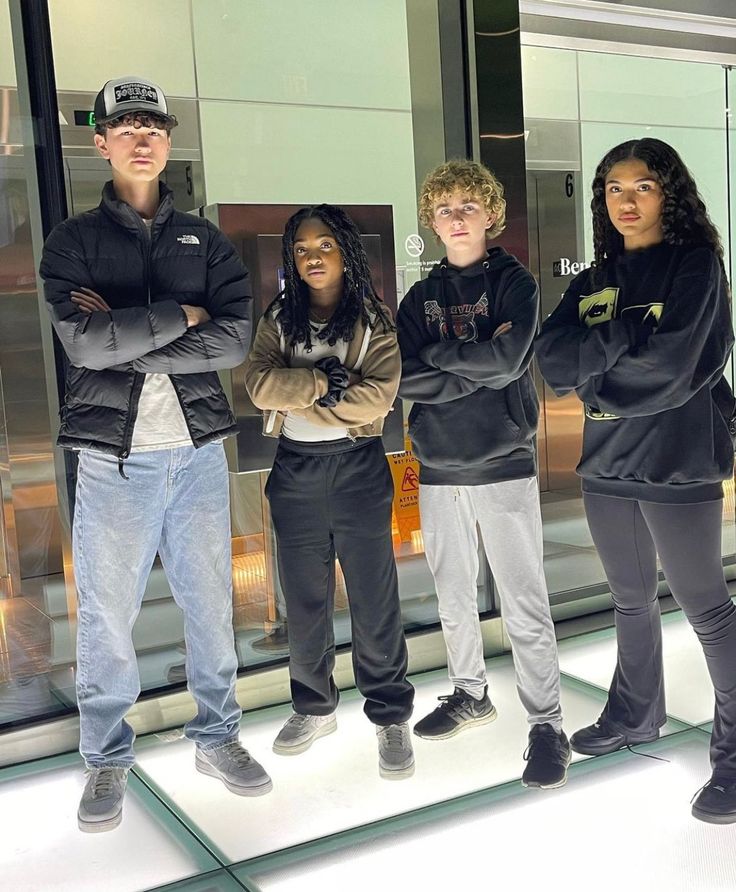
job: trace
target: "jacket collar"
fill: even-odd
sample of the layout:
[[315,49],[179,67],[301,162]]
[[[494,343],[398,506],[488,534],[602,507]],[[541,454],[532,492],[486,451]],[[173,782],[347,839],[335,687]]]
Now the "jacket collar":
[[[346,368],[353,368],[356,364],[362,350],[363,341],[366,333],[366,325],[360,315],[356,322],[353,338],[349,343],[345,362]],[[281,344],[281,348],[286,356],[287,351],[284,341],[282,331],[278,319],[281,309],[280,305],[276,304],[273,308],[272,313],[272,317],[279,333]],[[365,299],[364,304],[369,320],[368,328],[372,331],[375,327],[376,323],[376,315],[370,303]]]
[[[103,187],[102,200],[99,207],[119,225],[126,229],[137,233],[141,233],[142,218],[131,206],[116,197],[112,181],[108,181]],[[174,211],[173,198],[173,191],[164,183],[159,181],[159,192],[160,198],[159,205],[152,223],[152,233],[165,223]]]

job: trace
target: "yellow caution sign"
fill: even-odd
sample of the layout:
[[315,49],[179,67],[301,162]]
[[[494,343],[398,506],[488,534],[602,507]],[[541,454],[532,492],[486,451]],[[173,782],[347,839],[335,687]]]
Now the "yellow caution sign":
[[419,486],[419,464],[412,454],[410,439],[405,436],[405,451],[388,456],[394,487],[393,514],[394,528],[401,542],[412,541],[412,532],[420,529],[420,521],[418,500]]

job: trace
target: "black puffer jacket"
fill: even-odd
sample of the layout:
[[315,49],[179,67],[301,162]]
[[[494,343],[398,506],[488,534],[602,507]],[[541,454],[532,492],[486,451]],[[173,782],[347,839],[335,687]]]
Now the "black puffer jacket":
[[[169,373],[195,447],[236,432],[235,420],[221,386],[216,370],[235,367],[244,360],[250,343],[250,290],[248,275],[229,240],[207,220],[174,210],[172,192],[161,183],[161,200],[149,234],[141,217],[127,204],[117,200],[111,183],[106,183],[100,207],[59,224],[45,242],[40,270],[53,325],[70,360],[58,445],[68,448],[90,448],[126,458],[129,452],[140,393],[147,373]],[[70,298],[70,292],[86,285],[107,300],[111,312],[81,313]],[[182,304],[205,307],[212,321],[188,329]]]

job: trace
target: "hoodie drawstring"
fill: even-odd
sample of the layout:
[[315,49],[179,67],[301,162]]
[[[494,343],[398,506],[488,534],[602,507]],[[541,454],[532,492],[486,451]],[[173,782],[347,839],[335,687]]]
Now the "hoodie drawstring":
[[443,262],[440,266],[440,305],[444,315],[445,325],[448,340],[452,339],[456,339],[456,335],[453,321],[447,301],[446,294],[446,283],[447,267]]

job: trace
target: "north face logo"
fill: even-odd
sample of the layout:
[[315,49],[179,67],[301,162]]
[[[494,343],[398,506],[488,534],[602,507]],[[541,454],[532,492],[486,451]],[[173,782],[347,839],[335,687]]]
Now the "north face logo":
[[177,241],[183,244],[198,245],[201,243],[196,235],[185,235],[177,237]]

